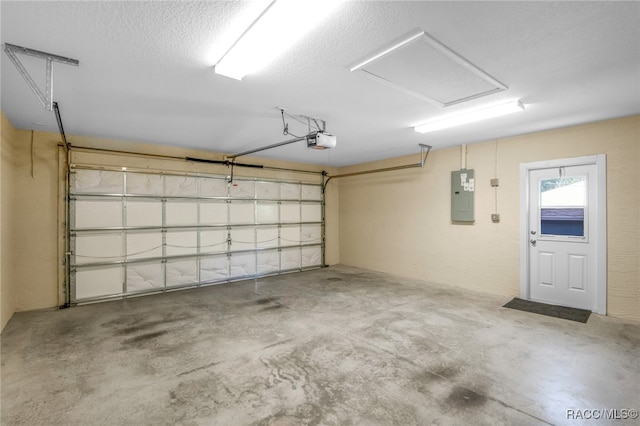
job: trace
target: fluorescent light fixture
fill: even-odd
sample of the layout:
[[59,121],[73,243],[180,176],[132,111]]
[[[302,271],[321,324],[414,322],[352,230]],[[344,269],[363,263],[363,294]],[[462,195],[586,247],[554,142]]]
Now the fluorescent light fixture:
[[524,111],[524,104],[519,100],[512,100],[508,102],[492,105],[483,108],[474,110],[459,114],[437,119],[415,126],[415,131],[422,133],[426,133],[457,126],[479,121],[496,117],[520,111]]
[[273,0],[242,34],[226,52],[215,65],[215,72],[235,79],[240,80],[246,75],[260,70],[288,49],[300,38],[316,26],[338,6],[343,1],[335,0]]

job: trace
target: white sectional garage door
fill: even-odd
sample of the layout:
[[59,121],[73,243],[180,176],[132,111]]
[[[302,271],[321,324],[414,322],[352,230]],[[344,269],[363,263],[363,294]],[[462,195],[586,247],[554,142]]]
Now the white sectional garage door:
[[211,175],[194,176],[86,169],[72,169],[70,183],[70,286],[72,303],[89,302],[190,286],[213,284],[321,267],[323,263],[323,198],[320,184],[241,178],[228,183],[225,176]]

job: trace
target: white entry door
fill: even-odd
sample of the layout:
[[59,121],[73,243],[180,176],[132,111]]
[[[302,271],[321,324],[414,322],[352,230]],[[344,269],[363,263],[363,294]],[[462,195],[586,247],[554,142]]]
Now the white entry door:
[[528,210],[526,214],[527,274],[527,286],[524,296],[528,299],[553,304],[584,309],[604,313],[606,294],[606,264],[606,253],[599,245],[607,244],[600,227],[606,226],[600,215],[605,215],[603,203],[604,192],[598,189],[599,181],[598,164],[592,163],[527,169]]

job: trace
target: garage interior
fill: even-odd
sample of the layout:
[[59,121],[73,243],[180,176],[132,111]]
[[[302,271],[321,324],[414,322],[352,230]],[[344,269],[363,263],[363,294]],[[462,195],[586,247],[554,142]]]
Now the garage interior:
[[[279,0],[243,2],[2,2],[0,215],[1,423],[9,425],[90,424],[510,424],[635,424],[640,400],[640,2],[295,2]],[[594,251],[569,251],[569,294],[588,294],[587,303],[537,297],[534,280],[555,282],[557,275],[533,275],[533,269],[559,271],[544,244],[584,245]],[[592,311],[586,323],[504,308],[513,297]],[[246,73],[228,65],[277,12],[297,5],[298,11],[266,34]],[[469,115],[512,106],[512,114],[475,121]],[[563,185],[548,191],[533,180],[537,171],[553,173],[539,181]],[[567,195],[566,188],[586,188],[580,205]],[[447,127],[453,118],[468,119],[463,125]]]

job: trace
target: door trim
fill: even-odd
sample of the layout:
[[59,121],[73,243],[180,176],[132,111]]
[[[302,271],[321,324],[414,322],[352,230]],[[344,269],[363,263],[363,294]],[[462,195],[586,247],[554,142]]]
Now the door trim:
[[606,160],[606,154],[541,161],[520,164],[520,298],[530,300],[529,265],[529,240],[528,236],[529,218],[529,174],[530,170],[596,164],[597,187],[596,192],[597,225],[596,240],[596,280],[597,284],[596,295],[596,307],[595,312],[602,315],[606,315],[607,309],[607,241]]

